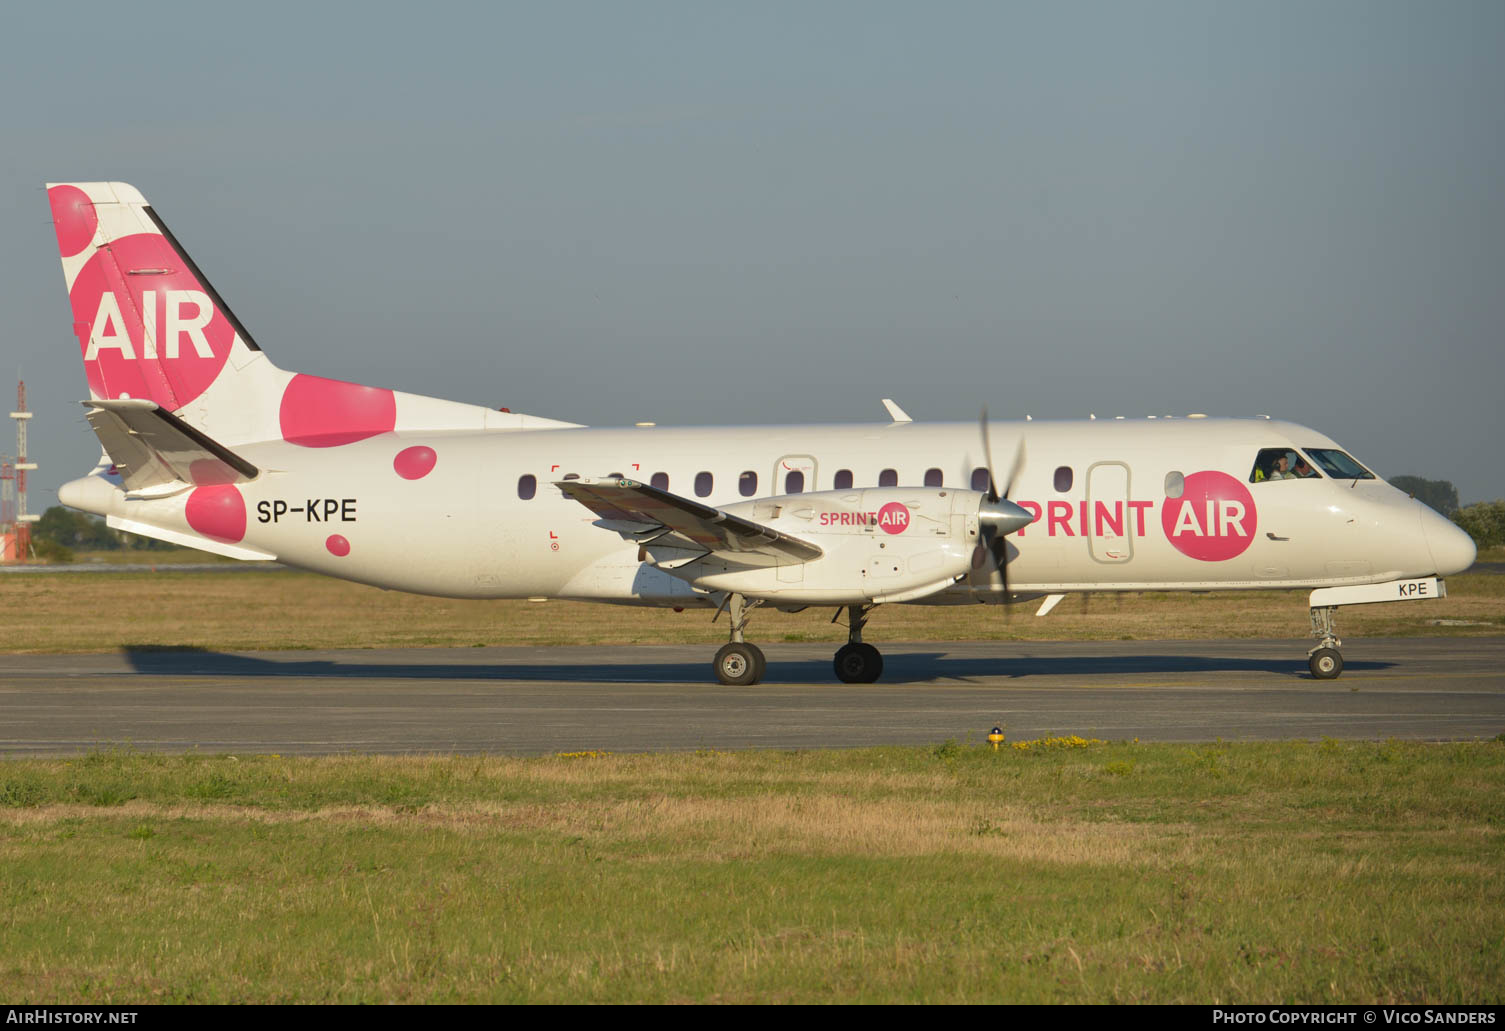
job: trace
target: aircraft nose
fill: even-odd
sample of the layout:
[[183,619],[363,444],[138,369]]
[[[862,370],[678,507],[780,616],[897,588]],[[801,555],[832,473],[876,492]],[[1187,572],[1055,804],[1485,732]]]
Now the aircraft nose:
[[1422,517],[1425,538],[1436,567],[1437,574],[1443,576],[1463,572],[1474,563],[1477,553],[1475,543],[1469,535],[1454,523],[1431,510],[1426,510]]

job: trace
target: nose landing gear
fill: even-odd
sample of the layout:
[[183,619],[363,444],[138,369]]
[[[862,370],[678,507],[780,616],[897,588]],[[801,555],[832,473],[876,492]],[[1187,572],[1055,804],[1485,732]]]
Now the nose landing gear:
[[1324,606],[1310,608],[1312,636],[1319,638],[1319,642],[1308,654],[1310,671],[1314,678],[1322,680],[1338,678],[1343,669],[1343,661],[1340,653],[1341,641],[1336,635],[1335,619],[1337,606]]

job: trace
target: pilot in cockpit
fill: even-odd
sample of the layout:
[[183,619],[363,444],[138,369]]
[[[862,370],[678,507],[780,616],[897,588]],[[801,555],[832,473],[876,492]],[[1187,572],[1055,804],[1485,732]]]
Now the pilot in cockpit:
[[1293,478],[1296,474],[1289,472],[1290,458],[1289,452],[1268,450],[1260,454],[1252,479],[1255,482]]

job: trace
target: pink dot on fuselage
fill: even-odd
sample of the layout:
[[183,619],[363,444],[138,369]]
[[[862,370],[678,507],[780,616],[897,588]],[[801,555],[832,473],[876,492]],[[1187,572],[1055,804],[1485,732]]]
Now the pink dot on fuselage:
[[297,445],[314,448],[331,447],[355,442],[393,430],[396,422],[395,394],[390,390],[299,374],[288,383],[281,400],[279,418],[284,439]]
[[424,477],[434,469],[437,459],[436,451],[426,446],[413,446],[400,451],[394,458],[394,468],[398,475],[407,480],[415,480]]
[[348,541],[344,536],[336,534],[328,537],[326,541],[326,548],[332,554],[338,557],[343,557],[348,555],[351,549]]
[[244,538],[247,524],[247,515],[244,498],[236,487],[229,485],[209,485],[195,488],[186,501],[185,516],[188,523],[195,531],[213,539],[235,544]]
[[96,231],[98,218],[92,202],[84,192],[71,185],[59,185],[49,190],[49,200],[61,256],[68,257],[78,253],[92,241]]

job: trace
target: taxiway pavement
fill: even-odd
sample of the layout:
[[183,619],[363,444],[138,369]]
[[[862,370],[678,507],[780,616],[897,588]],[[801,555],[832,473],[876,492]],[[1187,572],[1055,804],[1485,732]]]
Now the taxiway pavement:
[[532,754],[593,749],[623,752],[696,749],[845,747],[981,739],[996,722],[1015,740],[1053,733],[1153,741],[1344,738],[1473,739],[1505,733],[1505,637],[1350,640],[1344,648],[1346,671],[1335,681],[1314,681],[1305,666],[1306,641],[1038,642],[882,643],[886,672],[878,685],[844,685],[833,680],[830,644],[769,644],[766,682],[749,688],[725,688],[711,681],[712,646],[523,647],[224,653],[202,651],[0,656],[0,756],[61,755],[114,746],[172,752],[316,754],[347,752]]

